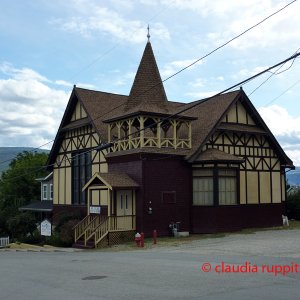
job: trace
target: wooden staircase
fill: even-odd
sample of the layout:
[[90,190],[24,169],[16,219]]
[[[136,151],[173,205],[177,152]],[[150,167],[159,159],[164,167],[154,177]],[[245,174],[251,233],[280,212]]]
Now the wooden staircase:
[[103,216],[94,216],[88,215],[82,220],[74,227],[74,242],[73,247],[79,248],[83,248],[87,249],[96,248],[110,232],[125,231],[131,231],[135,230],[135,216],[109,216],[111,217]]

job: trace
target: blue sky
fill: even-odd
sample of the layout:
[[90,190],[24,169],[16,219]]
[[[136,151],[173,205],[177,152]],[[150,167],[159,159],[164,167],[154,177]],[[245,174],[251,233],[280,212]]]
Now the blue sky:
[[[151,42],[163,80],[164,79],[292,1],[258,0],[236,1],[214,0],[108,0],[104,1],[82,0],[56,1],[2,0],[0,12],[0,146],[28,146],[37,147],[54,139],[58,127],[73,85],[109,92],[128,94],[144,48],[147,40],[147,24],[150,24]],[[218,92],[294,54],[300,47],[300,19],[297,12],[300,12],[300,2],[295,2],[284,10],[257,27],[189,69],[169,80],[164,85],[169,100],[188,102],[202,98]],[[283,147],[296,165],[300,165],[300,106],[298,102],[300,93],[299,58],[292,63],[288,63],[280,69],[280,74],[273,76],[255,92],[251,94],[271,73],[268,73],[243,87],[253,103]]]

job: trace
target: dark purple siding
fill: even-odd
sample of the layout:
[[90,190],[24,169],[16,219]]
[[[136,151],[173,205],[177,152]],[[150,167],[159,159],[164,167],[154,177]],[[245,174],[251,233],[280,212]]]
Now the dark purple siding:
[[251,205],[229,206],[208,207],[194,206],[192,209],[192,219],[193,233],[208,233],[240,230],[244,228],[257,227],[269,227],[282,225],[282,215],[285,210],[285,205],[280,203],[278,204],[255,204]]
[[[114,157],[108,159],[109,167],[109,171],[118,171],[125,172],[135,180],[140,186],[136,193],[137,231],[143,231],[147,236],[151,235],[153,230],[156,229],[159,235],[169,235],[169,222],[180,222],[182,231],[190,231],[190,211],[192,195],[191,196],[192,187],[191,168],[179,157],[168,157],[162,158],[161,155],[144,154],[142,155],[135,155]],[[163,203],[162,198],[162,192],[174,192],[175,196],[175,203]],[[153,214],[148,214],[149,207],[152,208]]]
[[83,219],[87,214],[87,206],[79,205],[53,205],[53,224],[56,225],[59,221],[61,217],[67,214],[68,215],[73,215],[77,217],[77,216],[81,219]]

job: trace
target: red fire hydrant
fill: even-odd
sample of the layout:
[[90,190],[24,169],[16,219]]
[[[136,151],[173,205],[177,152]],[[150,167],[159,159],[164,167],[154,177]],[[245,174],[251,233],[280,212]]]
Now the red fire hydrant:
[[141,245],[141,234],[138,233],[138,231],[135,235],[135,240],[137,247],[140,247]]

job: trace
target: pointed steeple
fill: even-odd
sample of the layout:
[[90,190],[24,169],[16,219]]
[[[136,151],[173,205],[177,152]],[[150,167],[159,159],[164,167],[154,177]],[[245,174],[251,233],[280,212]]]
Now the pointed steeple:
[[149,107],[156,108],[164,109],[165,103],[167,102],[167,98],[156,62],[155,58],[150,41],[148,40],[133,83],[127,102],[125,110],[131,110],[135,108]]

